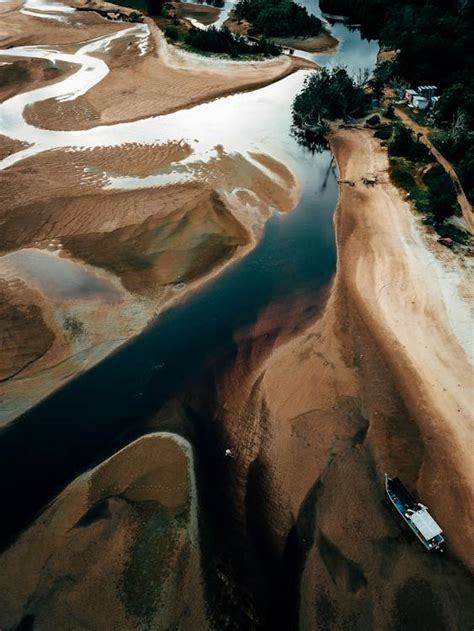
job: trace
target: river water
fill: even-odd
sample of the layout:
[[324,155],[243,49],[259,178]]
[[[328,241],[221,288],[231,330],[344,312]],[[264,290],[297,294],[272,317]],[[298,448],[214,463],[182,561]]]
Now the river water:
[[[317,313],[321,300],[321,293],[330,283],[336,264],[333,215],[337,200],[337,183],[335,167],[329,150],[314,155],[291,136],[291,102],[303,83],[306,73],[300,72],[263,89],[232,96],[167,116],[83,132],[50,132],[49,140],[40,130],[35,140],[56,145],[87,145],[86,138],[115,138],[110,144],[136,140],[153,128],[153,139],[170,140],[169,130],[192,143],[196,154],[204,158],[218,141],[229,152],[261,151],[282,160],[299,178],[303,186],[302,196],[295,210],[286,215],[275,212],[267,223],[262,238],[253,251],[161,315],[139,336],[84,374],[79,376],[3,430],[0,435],[0,475],[2,480],[0,502],[9,508],[0,521],[0,538],[4,543],[13,536],[74,477],[139,433],[143,423],[212,363],[234,355],[236,332],[248,329],[271,304],[283,305],[282,317],[291,323],[296,302],[303,296],[307,311]],[[333,32],[342,42],[336,55],[314,55],[319,63],[343,62],[352,72],[364,68],[373,69],[376,60],[377,44],[362,41],[358,32],[337,23]],[[315,3],[307,2],[308,8],[318,11]]]

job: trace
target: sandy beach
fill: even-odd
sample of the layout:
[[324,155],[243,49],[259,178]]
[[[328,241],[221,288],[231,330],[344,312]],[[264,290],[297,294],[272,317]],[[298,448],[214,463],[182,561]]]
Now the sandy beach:
[[[301,629],[316,629],[331,611],[333,628],[343,628],[344,620],[357,619],[358,628],[389,628],[406,615],[408,620],[420,615],[434,625],[455,629],[469,616],[469,607],[461,606],[469,589],[472,566],[472,514],[474,482],[470,446],[472,439],[472,348],[469,331],[469,298],[464,292],[472,283],[472,270],[452,253],[444,251],[418,220],[389,179],[387,155],[369,129],[334,129],[329,142],[337,160],[340,179],[355,181],[355,187],[340,184],[340,197],[335,217],[338,253],[338,268],[323,315],[313,323],[308,313],[309,295],[291,305],[294,319],[302,328],[299,332],[276,305],[263,314],[253,328],[235,337],[240,351],[233,365],[215,377],[214,398],[204,389],[201,403],[192,400],[199,415],[211,414],[207,400],[213,400],[212,414],[220,420],[221,445],[231,445],[235,455],[229,484],[229,502],[236,514],[252,519],[247,507],[249,495],[254,494],[275,555],[283,557],[291,539],[298,557],[301,586],[299,617]],[[418,543],[400,532],[400,525],[383,499],[383,473],[396,472],[442,522],[449,549],[444,558],[434,559],[423,552]],[[283,591],[280,597],[272,595],[277,619],[284,620],[288,595]],[[252,546],[253,526],[239,524],[243,547]],[[360,180],[368,172],[376,173],[380,184],[368,188]],[[416,602],[407,596],[414,590],[419,594]]]
[[[340,168],[341,179],[358,182],[354,188],[343,185],[337,215],[337,229],[340,269],[351,304],[355,304],[361,317],[372,333],[392,373],[408,411],[417,424],[424,450],[416,478],[417,488],[433,509],[443,516],[453,549],[472,568],[472,559],[467,551],[474,535],[472,524],[474,474],[470,444],[472,440],[472,332],[470,325],[472,298],[466,291],[472,284],[472,269],[468,261],[459,260],[440,246],[433,235],[424,236],[425,230],[388,179],[386,153],[367,130],[339,130],[332,135],[331,144]],[[359,181],[366,172],[378,174],[383,183],[369,190]]]

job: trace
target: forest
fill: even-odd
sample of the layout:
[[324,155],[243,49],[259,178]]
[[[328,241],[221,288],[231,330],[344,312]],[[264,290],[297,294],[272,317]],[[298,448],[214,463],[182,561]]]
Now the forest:
[[386,79],[398,77],[414,86],[432,84],[439,87],[440,100],[436,123],[438,131],[433,133],[432,140],[445,155],[456,165],[459,176],[470,199],[474,200],[474,47],[472,37],[472,30],[474,23],[474,3],[470,0],[360,0],[321,0],[320,5],[324,12],[347,16],[360,25],[365,36],[378,39],[386,48],[399,51],[396,58],[378,71],[384,73]]
[[322,22],[315,16],[309,14],[305,8],[290,0],[240,0],[236,5],[234,10],[235,16],[239,19],[245,19],[251,24],[250,35],[263,35],[267,37],[310,37],[319,35],[323,30]]

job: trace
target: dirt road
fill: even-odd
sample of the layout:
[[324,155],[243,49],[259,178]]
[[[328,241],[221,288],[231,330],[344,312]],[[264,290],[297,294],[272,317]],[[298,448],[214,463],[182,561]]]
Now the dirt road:
[[420,135],[420,139],[430,150],[432,154],[438,162],[445,170],[452,179],[455,189],[458,203],[461,209],[466,226],[471,234],[474,234],[474,215],[473,208],[464,191],[461,183],[453,166],[440,152],[429,139],[428,135],[429,129],[419,124],[415,121],[401,109],[396,107],[395,110],[397,116],[409,127],[418,135]]

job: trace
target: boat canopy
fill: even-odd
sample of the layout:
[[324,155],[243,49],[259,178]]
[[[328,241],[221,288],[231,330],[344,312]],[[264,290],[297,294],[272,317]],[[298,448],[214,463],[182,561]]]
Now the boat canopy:
[[438,535],[442,533],[442,531],[440,527],[437,523],[431,516],[426,509],[422,509],[415,512],[409,517],[410,519],[417,529],[427,541],[432,539]]

